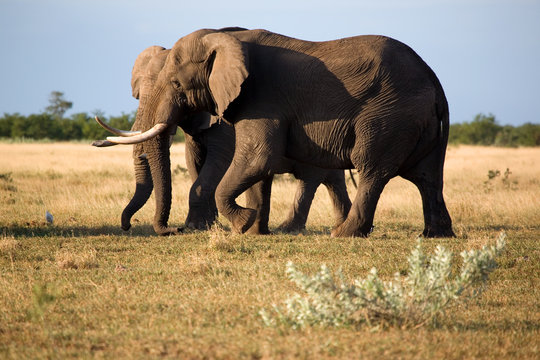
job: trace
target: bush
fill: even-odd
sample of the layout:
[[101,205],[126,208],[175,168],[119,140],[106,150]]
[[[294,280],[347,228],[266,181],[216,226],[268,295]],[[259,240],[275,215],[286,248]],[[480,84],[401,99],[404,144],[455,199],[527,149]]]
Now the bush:
[[460,274],[452,278],[452,253],[441,246],[437,246],[434,256],[425,256],[420,239],[408,259],[409,266],[407,275],[403,277],[397,272],[392,281],[384,281],[379,278],[377,271],[374,267],[365,279],[356,280],[351,284],[347,284],[340,270],[334,278],[326,265],[321,266],[320,271],[311,277],[297,270],[292,261],[287,264],[286,274],[306,295],[296,294],[285,301],[285,307],[273,306],[273,314],[261,309],[260,315],[267,326],[287,325],[296,328],[318,325],[327,326],[354,325],[416,327],[435,320],[451,303],[464,294],[468,298],[477,297],[484,288],[489,275],[496,267],[496,257],[500,255],[505,246],[506,235],[502,232],[494,246],[485,246],[480,250],[463,251],[461,255],[463,262]]

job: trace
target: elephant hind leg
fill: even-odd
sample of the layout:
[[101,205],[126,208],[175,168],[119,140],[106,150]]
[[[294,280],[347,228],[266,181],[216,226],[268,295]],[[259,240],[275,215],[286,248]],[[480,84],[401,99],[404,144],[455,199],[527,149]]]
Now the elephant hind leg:
[[320,183],[319,181],[306,181],[299,178],[294,200],[290,211],[287,217],[278,228],[278,230],[287,233],[293,233],[302,231],[305,227],[308,215],[316,190]]
[[351,236],[366,237],[371,231],[373,226],[373,222],[376,206],[380,196],[389,178],[377,175],[366,176],[360,173],[357,192],[346,220],[332,231],[331,236],[334,237],[353,237]]
[[427,237],[455,237],[452,227],[452,222],[445,203],[443,195],[443,163],[440,155],[438,151],[433,151],[413,167],[400,175],[415,184],[419,190],[422,199],[424,219],[424,226],[423,235]]
[[246,191],[246,207],[248,208],[257,210],[257,215],[253,224],[245,233],[253,235],[270,234],[268,226],[270,209],[270,199],[273,176],[271,176],[263,180],[258,182]]
[[345,179],[345,175],[343,170],[327,170],[327,175],[323,182],[326,187],[332,203],[333,204],[335,219],[335,227],[337,227],[345,221],[352,205],[348,194]]
[[421,194],[424,212],[424,218],[425,226],[422,234],[426,237],[455,237],[455,234],[452,229],[451,219],[445,204],[442,192],[442,188],[438,188],[429,182],[417,182],[416,184]]
[[306,164],[296,163],[294,166],[294,175],[298,179],[298,183],[293,205],[288,216],[283,223],[279,226],[279,230],[286,232],[301,232],[305,227],[310,209],[317,189],[321,183],[326,187],[332,203],[334,211],[336,227],[344,222],[350,209],[351,203],[347,191],[344,174],[343,170],[333,170],[323,169]]

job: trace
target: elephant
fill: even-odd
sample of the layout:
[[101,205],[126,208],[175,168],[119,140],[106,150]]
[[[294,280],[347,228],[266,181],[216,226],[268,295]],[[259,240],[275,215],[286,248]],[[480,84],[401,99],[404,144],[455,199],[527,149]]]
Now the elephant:
[[[177,125],[190,127],[191,115],[206,112],[234,125],[236,145],[232,161],[216,190],[217,210],[228,219],[234,232],[245,233],[256,219],[257,210],[237,205],[236,198],[250,187],[270,175],[291,171],[294,161],[328,169],[356,169],[358,175],[356,195],[345,220],[331,231],[333,237],[366,237],[372,230],[375,211],[381,193],[390,179],[399,176],[412,182],[421,194],[424,218],[423,235],[427,237],[454,237],[451,220],[443,196],[443,170],[449,131],[449,109],[442,85],[433,71],[413,49],[398,40],[379,35],[364,35],[322,42],[306,41],[259,29],[224,32],[203,28],[181,38],[173,46],[149,96],[143,122],[148,125],[141,134],[131,137],[109,137],[108,141],[116,143],[155,143],[147,152],[154,160],[152,175],[157,171],[162,178],[168,176],[168,135]],[[167,194],[159,193],[158,197],[167,198]]]
[[[190,120],[184,124],[186,164],[193,184],[189,194],[189,209],[185,224],[188,228],[207,229],[217,218],[217,208],[215,202],[215,190],[228,167],[234,154],[235,138],[233,126],[206,112],[190,114]],[[321,183],[325,185],[333,203],[337,224],[344,220],[351,205],[347,192],[343,170],[318,169],[312,166],[297,163],[291,171],[299,181],[293,205],[288,216],[278,229],[284,232],[298,232],[304,229],[311,203],[317,188]],[[133,67],[131,84],[133,97],[140,100],[137,116],[131,132],[125,132],[112,128],[97,118],[98,123],[113,133],[123,136],[138,134],[145,125],[141,122],[142,116],[146,111],[146,98],[152,89],[158,74],[163,66],[169,51],[161,46],[151,46],[139,54]],[[154,187],[171,186],[154,181],[144,143],[137,143],[133,148],[136,187],[134,195],[122,213],[121,221],[123,230],[128,230],[131,226],[131,218],[147,201]],[[268,226],[272,175],[249,188],[246,195],[247,206],[258,210],[257,219],[248,231],[253,234],[269,234]],[[155,219],[160,219],[154,223],[155,231],[160,234],[176,233],[181,230],[161,225],[166,222],[170,207],[170,200],[157,203]],[[97,141],[94,146],[110,146],[114,143]]]

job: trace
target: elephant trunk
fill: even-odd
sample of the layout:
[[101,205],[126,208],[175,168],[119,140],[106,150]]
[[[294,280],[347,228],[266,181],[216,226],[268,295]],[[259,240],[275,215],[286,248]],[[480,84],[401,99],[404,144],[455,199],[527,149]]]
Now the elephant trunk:
[[155,185],[155,191],[156,207],[153,226],[157,234],[164,235],[168,235],[178,233],[181,229],[168,227],[168,221],[172,199],[172,191],[170,162],[169,135],[164,136],[159,136],[143,144],[148,158],[148,162],[150,169],[152,180]]
[[[168,235],[178,233],[181,229],[168,227],[168,221],[171,207],[172,197],[172,187],[170,153],[170,136],[177,125],[172,122],[174,109],[168,102],[164,102],[161,96],[166,87],[155,85],[153,93],[146,96],[141,97],[139,104],[141,130],[147,129],[153,126],[153,130],[160,126],[162,129],[152,137],[146,139],[141,144],[147,157],[148,166],[150,170],[151,178],[154,188],[156,205],[153,226],[156,233],[162,235]],[[130,137],[124,137],[121,139],[133,139],[138,136],[132,136]],[[149,132],[144,131],[141,135]],[[161,121],[154,121],[157,119]]]
[[121,221],[122,229],[127,231],[131,226],[131,218],[147,201],[153,190],[153,184],[150,169],[146,155],[147,154],[141,154],[137,155],[139,148],[143,149],[141,145],[134,145],[134,165],[136,184],[135,192],[131,200],[122,212]]

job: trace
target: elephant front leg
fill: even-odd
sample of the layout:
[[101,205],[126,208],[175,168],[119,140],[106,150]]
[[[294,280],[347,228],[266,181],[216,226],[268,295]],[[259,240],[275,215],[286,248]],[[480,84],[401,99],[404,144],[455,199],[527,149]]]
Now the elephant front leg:
[[[258,155],[255,152],[243,152],[238,156],[236,155],[216,190],[216,202],[218,210],[224,216],[231,222],[233,232],[238,233],[245,233],[251,228],[257,219],[258,213],[257,209],[240,207],[236,202],[237,197],[260,181],[271,177],[272,173],[269,169],[269,160],[266,156]],[[269,213],[269,206],[270,190],[263,194],[267,199],[267,205]],[[261,201],[254,202],[248,198],[248,206],[253,206]],[[258,214],[267,218],[268,214]],[[242,154],[250,154],[245,156]]]
[[236,202],[236,198],[259,180],[256,178],[250,178],[246,176],[236,167],[231,166],[218,186],[216,193],[216,200],[218,211],[231,222],[233,233],[245,233],[252,227],[257,217],[257,210],[249,208],[240,207]]
[[208,229],[215,221],[217,217],[217,210],[214,198],[215,192],[214,193],[215,186],[209,188],[202,185],[197,181],[191,188],[189,196],[189,208],[185,223],[186,227],[193,229]]
[[149,166],[145,155],[136,155],[134,158],[134,163],[136,183],[136,189],[132,198],[123,211],[121,217],[121,228],[126,231],[131,228],[131,219],[136,212],[147,202],[153,190],[153,184]]
[[229,165],[233,156],[234,146],[234,133],[232,128],[221,126],[208,130],[202,135],[195,137],[186,134],[186,163],[188,170],[193,182],[189,195],[189,210],[185,223],[188,228],[195,229],[207,229],[214,223],[217,217],[217,209],[215,201],[215,192],[218,185]]
[[[257,218],[257,209],[240,207],[235,201],[238,196],[258,182],[268,178],[277,173],[290,172],[292,168],[291,160],[285,157],[286,141],[286,132],[285,125],[278,120],[267,119],[245,120],[235,123],[235,152],[231,164],[227,170],[216,191],[216,202],[219,212],[225,216],[232,224],[232,230],[237,233],[244,233],[249,230]],[[270,190],[266,196],[270,197]]]

